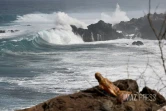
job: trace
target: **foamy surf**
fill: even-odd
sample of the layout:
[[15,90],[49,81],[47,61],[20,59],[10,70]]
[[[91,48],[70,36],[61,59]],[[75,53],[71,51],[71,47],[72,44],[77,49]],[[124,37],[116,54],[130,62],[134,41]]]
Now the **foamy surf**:
[[[65,52],[62,50],[57,52],[57,49],[53,52],[31,53],[22,54],[25,56],[29,54],[35,56],[41,57],[46,59],[45,63],[31,62],[27,63],[28,67],[40,69],[41,68],[47,69],[49,70],[46,75],[45,72],[42,73],[38,76],[30,78],[28,77],[22,78],[6,77],[0,78],[0,82],[6,82],[12,84],[18,85],[20,87],[31,89],[38,92],[47,93],[58,93],[56,94],[70,93],[80,89],[85,89],[97,85],[97,82],[94,77],[94,73],[98,71],[102,73],[105,77],[110,78],[110,80],[114,81],[118,79],[126,79],[124,78],[136,79],[139,84],[141,90],[145,85],[145,84],[154,89],[159,90],[163,86],[158,80],[158,76],[162,77],[162,81],[166,80],[162,67],[160,58],[155,54],[159,54],[154,50],[158,50],[158,46],[153,44],[157,41],[145,41],[145,45],[152,45],[154,49],[149,49],[145,53],[145,47],[130,47],[116,46],[116,44],[112,45],[111,43],[101,44],[89,44],[90,49],[85,50],[84,47],[88,45],[88,44],[83,44],[77,47],[79,51],[71,50],[65,50]],[[152,64],[153,68],[149,67],[146,70],[147,64]],[[158,75],[154,74],[154,69]],[[145,72],[141,77],[141,73],[145,71]],[[115,43],[118,41],[116,40],[113,42]],[[151,73],[153,75],[150,79]],[[161,91],[163,94],[164,92],[162,89]],[[76,46],[70,46],[71,48]],[[47,56],[49,56],[49,62]],[[67,45],[64,49],[68,47]]]
[[[108,41],[104,41],[85,43],[80,36],[73,33],[70,25],[74,25],[79,28],[86,28],[87,25],[97,22],[101,19],[114,25],[115,24],[121,21],[129,21],[129,14],[117,4],[115,11],[105,12],[97,12],[91,13],[89,10],[85,13],[56,12],[46,13],[25,13],[22,15],[18,15],[17,18],[9,19],[10,23],[4,24],[4,26],[0,26],[0,30],[20,30],[16,33],[8,33],[0,34],[0,91],[1,89],[0,98],[0,110],[7,111],[28,107],[42,102],[58,95],[77,92],[79,90],[86,89],[98,85],[94,75],[95,72],[100,72],[112,81],[116,81],[118,79],[125,79],[127,78],[136,79],[140,86],[140,90],[146,85],[161,92],[165,92],[164,90],[160,90],[164,85],[159,81],[159,77],[154,73],[153,68],[165,82],[165,78],[161,64],[160,53],[158,47],[157,41],[151,41],[139,39],[121,39]],[[141,46],[133,46],[132,42],[140,40],[145,44]],[[140,75],[146,69],[147,63],[151,64],[154,68],[148,67],[144,75]],[[165,50],[164,46],[162,50]]]

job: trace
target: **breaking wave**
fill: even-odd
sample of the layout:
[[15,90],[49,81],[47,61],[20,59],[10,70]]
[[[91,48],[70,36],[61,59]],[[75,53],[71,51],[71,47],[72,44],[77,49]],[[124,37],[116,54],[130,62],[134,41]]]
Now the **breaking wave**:
[[51,29],[53,30],[43,31],[42,31],[37,34],[39,34],[39,38],[40,37],[47,42],[53,44],[59,44],[63,45],[70,44],[74,44],[83,43],[83,41],[81,37],[77,35],[75,35],[72,31],[68,30],[56,29],[57,30]]
[[87,28],[85,24],[78,20],[70,17],[67,14],[60,12],[58,14],[57,12],[56,19],[55,28],[50,30],[42,31],[41,30],[38,34],[41,38],[49,43],[54,44],[72,44],[83,43],[83,42],[82,38],[78,35],[75,35],[72,31],[72,29],[70,25],[74,25],[79,28]]
[[32,14],[28,14],[21,16],[17,16],[17,20],[14,21],[14,23],[20,23],[18,24],[25,23],[31,25],[40,23],[44,24],[45,23],[54,25],[54,26],[58,24],[59,25],[74,25],[78,27],[79,28],[85,28],[88,26],[85,23],[78,20],[69,16],[69,15],[63,12],[55,12],[50,14],[36,13]]
[[43,51],[48,51],[57,48],[61,45],[75,44],[79,44],[84,42],[83,41],[81,37],[75,35],[69,31],[61,30],[56,30],[52,29],[47,31],[42,31],[37,34],[21,38],[10,39],[4,40],[0,40],[0,52],[5,53],[10,51],[15,52],[25,52],[30,51],[34,52]]
[[[4,50],[19,51],[26,51],[45,48],[47,46],[45,45],[53,47],[56,45],[62,45],[75,44],[79,44],[84,42],[80,36],[79,35],[75,35],[72,31],[72,29],[70,26],[70,25],[74,25],[78,27],[79,28],[86,28],[86,24],[78,20],[73,18],[62,12],[57,12],[59,13],[55,13],[55,19],[54,28],[51,28],[47,30],[38,31],[30,34],[31,35],[27,35],[25,34],[18,37],[16,37],[5,39],[1,39],[0,42],[1,43],[0,47],[0,51]],[[36,22],[37,20],[38,19],[43,17],[46,19],[41,19],[44,21],[37,21],[40,22],[48,21],[50,16],[46,15],[40,15],[39,13],[38,17],[30,14],[31,15],[25,15],[21,17],[18,18],[16,22],[22,22],[29,23]],[[34,18],[33,20],[31,19]],[[32,28],[31,26],[30,28]],[[47,19],[48,17],[48,20]],[[29,22],[28,21],[29,19]],[[50,21],[51,23],[51,20]],[[53,23],[53,20],[52,21]]]
[[[83,39],[78,35],[74,34],[70,25],[74,25],[79,28],[83,28],[85,29],[87,28],[87,24],[75,18],[71,17],[67,14],[63,12],[53,12],[55,13],[46,14],[40,13],[26,14],[22,16],[17,16],[16,20],[11,23],[15,23],[14,24],[13,26],[5,27],[5,29],[9,29],[16,30],[13,28],[15,28],[20,31],[13,34],[14,33],[5,33],[4,35],[0,34],[0,43],[1,43],[0,47],[0,51],[4,50],[4,49],[16,51],[33,50],[37,48],[40,49],[45,48],[46,45],[49,46],[61,45],[76,44],[84,43]],[[113,12],[111,16],[105,13],[101,13],[101,19],[105,21],[110,23],[115,24],[121,21],[128,21],[129,19],[127,16],[126,12],[125,12],[121,10],[119,5],[117,4],[115,12]]]

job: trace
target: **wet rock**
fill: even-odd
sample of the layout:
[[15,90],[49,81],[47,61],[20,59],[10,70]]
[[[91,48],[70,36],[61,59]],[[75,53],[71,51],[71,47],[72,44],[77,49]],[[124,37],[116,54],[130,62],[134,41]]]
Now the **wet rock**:
[[125,111],[155,111],[160,108],[159,107],[159,106],[152,102],[149,102],[141,100],[139,101],[132,101],[126,102],[124,103]]
[[20,31],[18,30],[8,30],[9,32],[14,33]]
[[122,34],[117,32],[116,30],[112,28],[112,24],[106,23],[104,21],[100,20],[98,23],[89,25],[88,28],[88,29],[77,28],[76,26],[72,25],[71,24],[72,30],[75,34],[76,34],[81,36],[85,42],[100,41],[111,40],[121,38],[124,36]]
[[133,45],[136,45],[141,46],[139,45],[144,45],[143,42],[139,41],[135,41],[131,44]]
[[113,101],[106,100],[102,102],[104,103],[101,104],[101,110],[104,111],[109,111],[113,110],[113,105],[115,105],[111,102]]
[[118,87],[119,87],[120,90],[130,91],[134,93],[139,92],[139,88],[137,82],[135,80],[128,79],[124,80],[119,80],[113,83]]
[[5,33],[5,30],[0,30],[0,33]]
[[154,101],[158,104],[161,104],[166,103],[166,99],[159,93],[155,90],[153,90],[147,87],[144,87],[142,91],[139,93],[144,94],[152,94],[156,95],[155,98],[156,96],[156,101]]
[[14,33],[20,31],[18,30],[0,30],[0,33],[8,33],[6,32]]

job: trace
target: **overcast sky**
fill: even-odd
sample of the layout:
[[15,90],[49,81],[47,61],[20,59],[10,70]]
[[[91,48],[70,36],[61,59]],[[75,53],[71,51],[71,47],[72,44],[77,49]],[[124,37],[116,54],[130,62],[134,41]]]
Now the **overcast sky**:
[[[9,13],[19,13],[23,12],[30,13],[37,11],[38,12],[52,12],[56,11],[73,12],[102,12],[111,11],[115,9],[117,3],[119,4],[122,9],[126,11],[139,10],[144,11],[148,10],[148,0],[0,0],[0,13],[4,13],[2,12]],[[161,9],[165,10],[166,4],[166,0],[152,0],[152,8],[154,8],[159,5],[159,9]]]

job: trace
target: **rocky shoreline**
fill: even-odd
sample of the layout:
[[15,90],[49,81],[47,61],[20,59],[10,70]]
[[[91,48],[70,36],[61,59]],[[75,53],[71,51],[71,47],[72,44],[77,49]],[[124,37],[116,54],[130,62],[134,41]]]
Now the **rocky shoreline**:
[[[147,15],[143,16],[145,17],[135,18],[133,18],[129,21],[126,22],[122,21],[120,23],[113,26],[114,29],[122,31],[123,36],[127,38],[134,38],[139,37],[144,39],[155,40],[156,40],[156,38],[149,24],[147,17]],[[157,32],[160,31],[162,25],[166,15],[161,13],[162,14],[153,13],[155,14],[151,14],[151,18],[153,25],[154,25]]]
[[[77,28],[76,26],[72,25],[71,24],[72,30],[73,32],[78,35],[82,37],[85,42],[101,41],[112,40],[122,38],[127,38],[131,39],[139,37],[138,38],[153,40],[155,40],[157,39],[154,34],[149,24],[147,17],[147,15],[143,16],[145,17],[141,17],[137,19],[134,18],[129,21],[125,22],[123,21],[113,26],[113,25],[109,23],[105,23],[105,22],[101,20],[94,24],[89,25],[88,28],[88,29]],[[154,25],[156,30],[159,31],[165,18],[165,14],[159,14],[155,13],[151,15],[151,19]]]
[[[110,95],[105,92],[97,86],[89,89],[85,90],[72,94],[60,96],[56,97],[30,108],[19,110],[15,110],[18,111],[158,111],[166,111],[164,110],[158,110],[161,108],[166,105],[166,99],[160,94],[158,92],[147,87],[144,87],[142,91],[139,92],[138,85],[136,81],[135,80],[128,79],[124,80],[120,80],[113,82],[115,86],[116,85],[120,90],[132,91],[133,95],[138,95],[129,99],[131,100],[129,100],[121,104],[117,102],[116,97],[112,95]],[[151,96],[149,95],[154,95],[156,96]],[[140,94],[141,96],[141,97],[139,96]]]
[[[134,39],[132,38],[139,38],[153,40],[157,40],[151,28],[150,27],[147,17],[147,15],[144,15],[146,16],[135,19],[137,18],[130,19],[132,20],[126,22],[122,21],[119,23],[113,26],[113,25],[109,23],[105,23],[105,22],[101,20],[94,24],[89,24],[91,25],[87,26],[87,29],[79,28],[74,25],[71,25],[72,31],[74,33],[82,38],[84,42],[102,41],[112,40],[116,39],[125,38]],[[151,18],[156,30],[159,31],[162,25],[164,18],[165,18],[165,14],[159,14],[155,13],[151,15]],[[0,30],[0,34],[5,33],[13,33],[21,31],[19,30]],[[52,29],[56,30],[56,28],[52,28]],[[26,26],[30,26],[32,25],[28,25]]]
[[112,24],[106,23],[104,21],[100,20],[98,23],[89,25],[88,28],[88,29],[77,28],[76,26],[72,25],[71,24],[72,30],[73,32],[78,35],[82,37],[82,39],[86,42],[101,41],[112,40],[120,38],[123,38],[123,36],[120,32],[119,34],[114,28],[113,30]]

